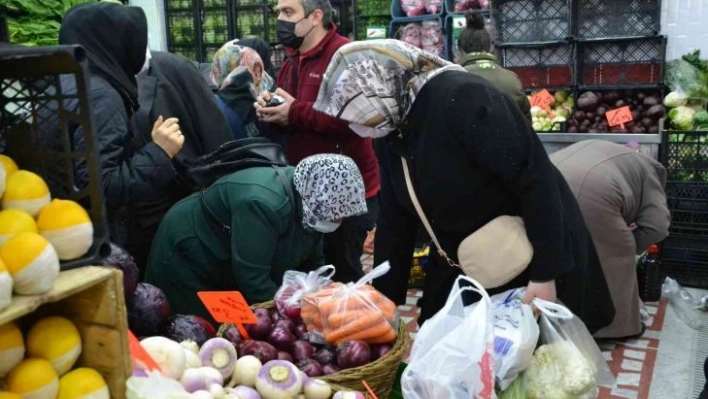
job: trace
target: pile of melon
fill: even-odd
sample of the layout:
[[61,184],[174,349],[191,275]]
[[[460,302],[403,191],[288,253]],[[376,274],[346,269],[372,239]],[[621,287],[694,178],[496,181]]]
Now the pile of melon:
[[69,319],[53,316],[41,319],[34,323],[24,336],[16,323],[12,322],[0,326],[0,380],[5,381],[0,388],[0,398],[19,399],[110,399],[109,392],[105,380],[96,370],[84,367],[73,368],[82,351],[82,341],[78,329]]
[[86,254],[93,243],[93,225],[87,211],[74,201],[58,199],[52,200],[50,191],[45,181],[35,173],[20,169],[12,159],[0,153],[0,312],[10,305],[12,293],[20,295],[40,295],[49,292],[52,288],[58,275],[61,261],[76,259]]

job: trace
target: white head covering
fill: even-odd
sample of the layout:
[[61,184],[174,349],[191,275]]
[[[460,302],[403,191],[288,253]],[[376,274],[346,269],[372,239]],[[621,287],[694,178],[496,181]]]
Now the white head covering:
[[352,159],[343,155],[329,154],[318,154],[304,159],[296,166],[293,179],[295,187],[302,199],[303,211],[303,226],[310,231],[318,221],[333,222],[348,217],[367,213],[364,183],[359,170]]
[[334,55],[324,76],[314,108],[319,111],[350,122],[352,130],[359,135],[365,137],[381,137],[391,132],[404,120],[411,108],[416,96],[425,84],[436,75],[447,70],[465,70],[460,66],[449,62],[437,56],[401,41],[390,39],[383,39],[348,43],[341,47]]

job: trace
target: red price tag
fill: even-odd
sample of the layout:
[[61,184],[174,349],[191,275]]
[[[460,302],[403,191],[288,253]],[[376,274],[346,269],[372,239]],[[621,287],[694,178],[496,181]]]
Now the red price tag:
[[231,323],[235,324],[244,338],[248,339],[248,335],[242,325],[245,324],[253,324],[257,322],[257,318],[239,291],[212,291],[210,292],[198,292],[197,294],[204,305],[216,321],[220,323]]
[[156,370],[161,371],[160,366],[156,363],[142,346],[138,340],[132,332],[133,331],[128,330],[129,350],[133,359],[141,363],[145,366],[148,371]]
[[531,97],[530,104],[532,107],[535,106],[545,110],[553,118],[553,113],[551,109],[550,110],[550,105],[555,102],[555,99],[545,88]]
[[632,113],[629,106],[624,106],[619,108],[607,111],[605,114],[608,122],[608,126],[613,127],[619,125],[623,129],[625,128],[624,124],[633,121]]
[[537,106],[541,108],[545,108],[550,106],[556,99],[545,89],[544,89],[532,96],[530,103],[531,103],[531,106]]

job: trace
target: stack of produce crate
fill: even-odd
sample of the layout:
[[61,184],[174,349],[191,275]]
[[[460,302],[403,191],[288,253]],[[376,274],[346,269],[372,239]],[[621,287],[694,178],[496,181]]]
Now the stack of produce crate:
[[446,12],[444,0],[392,0],[391,5],[391,13],[392,19],[389,30],[390,37],[398,39],[444,58],[449,58],[449,45],[444,24]]
[[210,62],[215,52],[226,42],[234,38],[234,24],[228,0],[204,0],[200,1],[182,0],[165,0],[165,10],[167,30],[167,42],[169,51],[199,62]]
[[[594,0],[590,1],[576,0],[496,0],[493,4],[493,16],[497,24],[498,35],[497,45],[500,49],[502,65],[518,74],[525,88],[531,96],[545,89],[556,99],[550,107],[553,115],[556,108],[577,105],[579,97],[582,107],[575,107],[568,117],[565,109],[561,113],[567,124],[547,124],[549,116],[546,110],[533,109],[536,131],[543,132],[565,130],[572,133],[658,133],[659,112],[649,112],[650,107],[661,103],[663,70],[666,45],[666,38],[659,35],[661,0]],[[628,104],[634,120],[623,127],[609,127],[604,113]],[[569,93],[573,100],[560,102]]]

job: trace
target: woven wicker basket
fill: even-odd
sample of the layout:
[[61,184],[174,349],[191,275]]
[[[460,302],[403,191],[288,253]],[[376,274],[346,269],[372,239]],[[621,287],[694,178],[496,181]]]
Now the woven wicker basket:
[[[383,399],[388,398],[391,393],[393,384],[399,365],[402,361],[409,343],[409,335],[404,322],[399,319],[398,335],[391,351],[377,360],[363,366],[344,370],[327,376],[318,377],[332,385],[334,391],[347,390],[359,391],[366,393],[367,391],[362,382],[362,380],[366,381],[378,398]],[[263,308],[270,309],[274,306],[272,301],[252,305],[251,308]],[[232,325],[230,324],[222,324],[219,329],[217,334],[220,338],[224,331]]]

